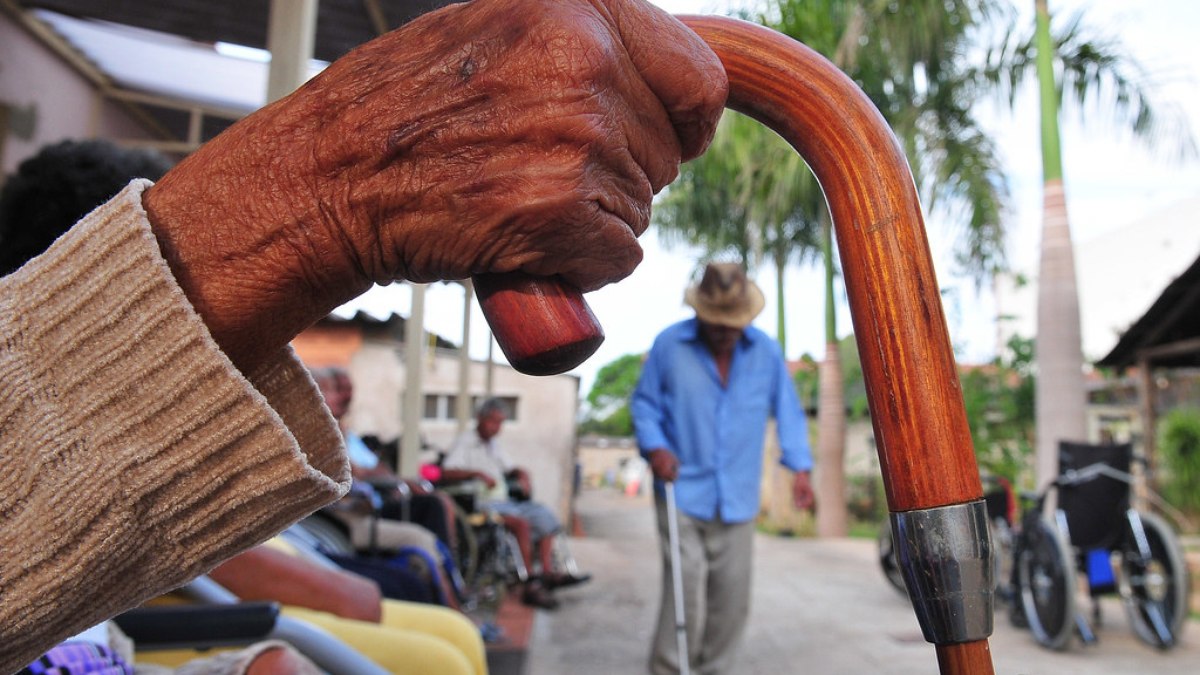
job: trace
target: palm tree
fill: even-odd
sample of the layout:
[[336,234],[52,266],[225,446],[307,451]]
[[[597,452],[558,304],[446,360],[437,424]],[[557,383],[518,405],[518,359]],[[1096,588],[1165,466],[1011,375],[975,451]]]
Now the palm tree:
[[684,242],[703,248],[706,258],[731,257],[753,272],[769,261],[776,268],[777,339],[786,353],[786,329],[784,291],[786,267],[794,260],[816,255],[819,250],[815,226],[822,199],[814,178],[798,155],[781,139],[755,121],[731,111],[724,116],[707,154],[681,167],[680,175],[652,212],[665,245]]
[[[974,94],[972,74],[960,65],[973,29],[991,4],[982,0],[945,3],[940,0],[911,0],[903,4],[882,0],[773,0],[762,22],[800,40],[830,58],[859,83],[888,119],[909,155],[919,187],[928,200],[963,218],[960,255],[978,279],[985,278],[1002,263],[1002,232],[1000,210],[1006,193],[993,147],[969,113]],[[833,244],[822,202],[807,171],[789,163],[754,163],[767,155],[762,146],[745,146],[738,159],[721,141],[746,142],[748,132],[718,138],[709,154],[686,167],[655,215],[660,225],[685,232],[683,237],[712,251],[719,242],[731,250],[752,251],[750,235],[758,234],[765,250],[771,250],[781,279],[784,265],[800,251],[808,252],[820,231],[826,269],[826,356],[822,362],[817,485],[819,534],[835,536],[847,533],[843,470],[845,411],[833,308],[834,283]],[[757,214],[752,202],[742,201],[764,188],[746,187],[746,179],[775,186],[796,184],[773,208],[774,221]],[[778,236],[768,237],[776,225],[782,228]],[[785,306],[780,289],[779,307]]]
[[[908,156],[919,188],[930,205],[941,207],[964,222],[959,247],[961,262],[979,280],[986,278],[1002,264],[1003,238],[1001,206],[1007,194],[993,145],[971,115],[975,77],[962,63],[975,29],[991,10],[988,2],[924,0],[896,3],[883,0],[776,0],[769,6],[775,27],[826,55],[861,86],[891,125]],[[845,505],[844,448],[846,418],[843,380],[833,311],[832,243],[826,222],[826,353],[821,365],[817,463],[818,533],[836,537],[847,533],[849,517]]]
[[[1112,40],[1089,37],[1078,15],[1057,35],[1052,38],[1047,0],[1035,0],[1035,29],[1033,35],[1019,39],[1012,23],[1003,42],[989,53],[984,75],[1013,104],[1019,83],[1034,70],[1039,87],[1043,180],[1043,222],[1040,247],[1037,322],[1035,350],[1038,374],[1036,382],[1037,483],[1044,486],[1058,475],[1058,441],[1063,440],[1086,440],[1085,393],[1077,281],[1065,195],[1061,147],[1059,137],[1059,109],[1064,92],[1071,91],[1079,104],[1100,104],[1134,132],[1135,136],[1152,144],[1166,138],[1183,139],[1175,146],[1183,156],[1194,152],[1190,132],[1179,116],[1158,114],[1144,83],[1150,82],[1149,75]],[[1063,82],[1055,83],[1055,69],[1062,73]]]

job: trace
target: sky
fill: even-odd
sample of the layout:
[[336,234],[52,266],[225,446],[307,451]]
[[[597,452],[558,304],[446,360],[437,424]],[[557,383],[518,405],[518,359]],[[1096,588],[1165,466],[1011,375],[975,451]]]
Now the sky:
[[[1077,246],[1129,226],[1157,210],[1200,196],[1200,160],[1174,162],[1163,153],[1146,150],[1093,110],[1087,116],[1068,108],[1062,115],[1065,182],[1073,236]],[[1049,0],[1056,21],[1083,9],[1086,22],[1119,39],[1158,81],[1159,100],[1180,106],[1195,134],[1200,137],[1200,42],[1193,37],[1200,26],[1200,3],[1190,0]],[[661,328],[692,315],[681,299],[696,267],[697,253],[684,247],[664,248],[652,229],[642,237],[645,259],[631,277],[586,296],[606,332],[606,341],[588,361],[571,372],[581,377],[581,394],[586,395],[599,367],[625,354],[645,352]],[[1013,112],[984,100],[976,111],[985,128],[992,132],[1003,157],[1012,198],[1007,219],[1009,260],[1014,269],[1031,275],[1035,270],[1041,216],[1041,170],[1036,97],[1032,91],[1020,92]],[[937,213],[927,213],[926,221],[952,341],[960,361],[986,362],[996,353],[996,301],[991,288],[976,289],[973,282],[956,273],[952,256],[955,225]],[[819,358],[824,351],[822,282],[819,267],[792,267],[786,271],[788,359],[807,353]],[[463,292],[461,286],[437,284],[428,288],[426,328],[458,343],[461,334]],[[378,287],[338,311],[343,315],[361,309],[382,317],[393,311],[407,315],[411,296],[406,286]],[[776,329],[773,270],[763,269],[755,277],[768,296],[768,304],[754,325],[774,336]],[[653,0],[672,13],[719,13],[724,4],[705,0]],[[476,306],[469,349],[473,358],[487,359],[489,338]],[[839,336],[853,331],[844,295],[839,289]],[[1032,307],[1004,307],[1003,313],[1032,311]],[[1106,335],[1093,341],[1102,346]]]

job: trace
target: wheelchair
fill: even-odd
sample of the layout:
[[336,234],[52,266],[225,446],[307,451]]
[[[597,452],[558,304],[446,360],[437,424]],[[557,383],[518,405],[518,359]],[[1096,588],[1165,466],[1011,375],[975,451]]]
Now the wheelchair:
[[471,480],[458,483],[443,483],[438,486],[453,498],[457,508],[456,523],[461,541],[470,542],[471,552],[471,565],[463,574],[468,585],[483,601],[492,601],[507,586],[526,582],[530,575],[522,557],[516,537],[504,527],[503,520],[498,516],[478,508],[477,503],[486,490],[481,481]]
[[[522,557],[516,536],[505,527],[503,519],[495,513],[479,508],[478,504],[488,490],[481,480],[473,479],[456,483],[448,482],[437,483],[439,488],[452,496],[461,511],[458,521],[468,532],[469,536],[460,538],[473,541],[476,563],[467,578],[469,587],[475,590],[483,600],[490,600],[509,586],[522,584],[543,573],[557,572],[577,577],[582,574],[564,536],[555,536],[551,553],[552,570],[542,570],[540,560],[535,556],[533,569],[528,569]],[[509,495],[515,499],[528,499],[528,495],[523,495],[515,482],[509,482]]]
[[[1024,512],[1013,554],[1014,576],[1018,599],[1011,607],[1013,625],[1027,624],[1039,644],[1052,650],[1065,650],[1076,633],[1086,645],[1098,640],[1093,626],[1101,624],[1100,596],[1119,593],[1137,637],[1147,644],[1165,650],[1177,645],[1189,609],[1189,578],[1179,539],[1169,524],[1157,515],[1131,508],[1130,499],[1134,478],[1129,470],[1134,459],[1131,444],[1092,445],[1063,442],[1059,449],[1060,477],[1044,491],[1030,497],[1033,506]],[[1092,602],[1091,619],[1078,608],[1076,595],[1081,589],[1081,574]],[[1053,512],[1046,513],[1050,496],[1056,497]]]
[[[993,546],[993,578],[996,584],[995,597],[1000,602],[1012,601],[1014,590],[1010,582],[1011,552],[1015,535],[1018,505],[1015,493],[1010,482],[1002,477],[985,475],[981,477],[984,489],[984,498],[988,521],[988,530]],[[877,548],[879,564],[886,579],[897,591],[907,596],[907,589],[896,553],[890,520],[884,519],[877,536]]]

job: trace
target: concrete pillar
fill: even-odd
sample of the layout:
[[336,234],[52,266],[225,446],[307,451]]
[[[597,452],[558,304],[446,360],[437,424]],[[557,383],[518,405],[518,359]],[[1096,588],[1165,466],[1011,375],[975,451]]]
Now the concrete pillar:
[[269,18],[267,48],[271,55],[268,74],[267,93],[267,103],[273,102],[291,93],[308,79],[308,65],[314,53],[318,0],[271,0]]
[[406,324],[405,335],[405,386],[402,405],[402,441],[400,445],[400,456],[396,463],[398,474],[407,477],[416,477],[418,470],[421,437],[420,430],[424,399],[423,381],[425,341],[423,328],[427,284],[410,284],[412,289],[411,312]]
[[461,345],[459,357],[458,389],[455,414],[457,422],[457,430],[460,434],[468,428],[472,417],[470,389],[470,374],[471,362],[469,352],[472,305],[474,295],[472,281],[468,279],[462,281],[464,293]]

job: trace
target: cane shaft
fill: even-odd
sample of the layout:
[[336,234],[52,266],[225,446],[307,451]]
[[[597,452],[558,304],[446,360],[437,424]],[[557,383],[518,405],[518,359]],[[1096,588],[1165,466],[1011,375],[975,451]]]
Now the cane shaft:
[[[903,152],[879,112],[856,85],[825,58],[782,34],[756,25],[719,17],[681,17],[719,56],[729,77],[728,106],[760,121],[787,140],[809,164],[823,189],[834,223],[889,506],[893,512],[934,512],[980,500],[982,490],[962,401],[961,391],[915,185]],[[987,640],[973,635],[936,646],[943,675],[960,675],[993,672]],[[939,595],[961,592],[986,599],[969,607],[972,613],[990,613],[989,589],[967,587],[932,589]],[[921,558],[916,565],[957,567],[953,545],[948,558]]]
[[928,245],[919,200],[906,158],[879,112],[855,84],[824,57],[780,33],[756,25],[719,17],[680,17],[716,51],[729,75],[729,107],[759,120],[787,140],[809,164],[822,187],[833,218],[889,504],[894,512],[968,502],[981,497],[982,491],[962,403],[961,392]]
[[677,504],[673,482],[666,482],[664,486],[667,515],[669,551],[675,619],[676,638],[680,675],[690,675],[690,657],[687,637],[686,608],[683,585],[681,550]]
[[947,645],[937,645],[936,650],[940,675],[993,675],[994,671],[989,644],[987,640],[982,640],[977,642]]
[[[921,511],[969,503],[982,498],[982,488],[972,448],[956,369],[915,186],[906,159],[885,121],[857,86],[823,57],[786,36],[756,25],[721,17],[681,17],[720,57],[730,79],[728,106],[755,118],[785,138],[811,166],[825,194],[835,227],[886,492],[892,512]],[[986,640],[971,639],[937,647],[944,673],[991,672]],[[554,339],[555,328],[546,329],[537,316],[523,310],[526,294],[518,293],[506,313],[516,313],[515,330],[528,336],[525,351],[537,357],[539,340]],[[573,306],[583,302],[579,295],[554,291],[549,306],[566,305],[564,327],[579,322]],[[508,337],[495,330],[503,348]],[[987,662],[986,671],[973,664]]]

